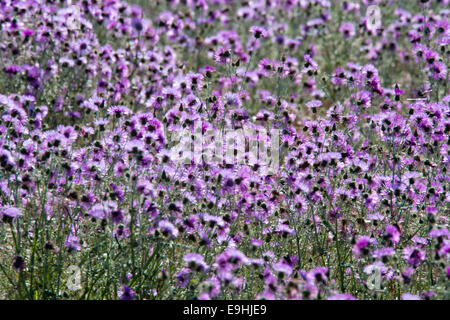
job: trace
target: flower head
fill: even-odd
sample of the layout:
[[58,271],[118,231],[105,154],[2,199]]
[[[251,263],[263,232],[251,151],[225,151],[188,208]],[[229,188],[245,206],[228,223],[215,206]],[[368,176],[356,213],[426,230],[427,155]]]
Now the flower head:
[[403,257],[408,263],[409,264],[415,268],[421,264],[425,259],[426,255],[425,256],[425,251],[421,247],[415,246],[409,246],[404,248],[403,253]]
[[122,300],[132,300],[134,299],[136,294],[135,293],[129,286],[125,285],[124,285],[120,287],[118,291],[119,299]]
[[345,22],[347,23],[343,23],[339,28],[339,31],[344,37],[346,39],[352,38],[355,34],[355,28],[353,24],[354,23]]
[[11,221],[13,221],[13,219],[18,218],[22,216],[22,211],[18,208],[10,206],[8,206],[0,208],[0,213],[2,216],[2,220],[6,222]]
[[179,232],[177,228],[170,222],[167,220],[163,220],[159,222],[158,226],[164,236],[169,236],[167,237],[175,238],[177,237]]
[[268,36],[268,31],[265,29],[261,27],[257,26],[252,26],[249,31],[251,32],[256,39],[263,38],[267,38]]

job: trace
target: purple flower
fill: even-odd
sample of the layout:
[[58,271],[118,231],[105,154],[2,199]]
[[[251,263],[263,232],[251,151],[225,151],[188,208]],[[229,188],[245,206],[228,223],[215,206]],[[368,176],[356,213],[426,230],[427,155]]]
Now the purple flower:
[[438,60],[439,56],[440,55],[436,52],[432,50],[428,49],[426,49],[424,55],[423,54],[423,59],[426,63],[431,65],[436,61]]
[[192,272],[191,269],[187,268],[183,268],[177,273],[176,277],[177,281],[177,285],[180,287],[185,288],[188,284],[192,276]]
[[265,29],[261,27],[257,26],[251,26],[249,30],[251,34],[253,34],[256,39],[263,38],[267,38],[268,36],[268,31]]
[[373,242],[374,241],[371,237],[367,236],[360,236],[353,247],[353,253],[355,257],[360,258],[367,256],[370,252],[369,247]]
[[115,224],[117,224],[123,222],[124,218],[124,215],[122,210],[120,209],[113,209],[110,214],[112,222]]
[[227,49],[221,48],[219,48],[214,54],[214,59],[216,63],[221,64],[229,64],[231,61],[231,51]]
[[23,70],[21,66],[14,64],[9,66],[8,66],[4,68],[4,70],[7,74],[14,75],[18,74],[19,73]]
[[124,106],[118,105],[114,106],[113,106],[108,109],[108,113],[115,116],[116,118],[120,118],[125,115],[129,115],[131,114],[131,110],[128,108]]
[[401,274],[403,279],[403,281],[406,285],[407,284],[411,282],[411,278],[414,272],[414,269],[410,267],[408,267],[404,269]]
[[25,37],[29,37],[33,35],[34,34],[34,30],[30,29],[24,29],[22,32]]
[[322,106],[322,102],[319,100],[314,100],[307,102],[306,105],[313,113],[316,113],[318,108],[321,106]]
[[227,269],[228,266],[232,267],[233,269],[239,267],[240,265],[244,265],[249,264],[250,260],[245,256],[245,254],[235,248],[229,247],[221,254],[216,257],[216,264],[221,268]]
[[206,65],[208,66],[203,67],[200,71],[206,78],[210,79],[215,71],[216,73],[216,68],[215,68],[212,66]]
[[107,213],[103,205],[101,204],[96,204],[90,209],[89,214],[93,218],[102,220],[107,217]]
[[124,285],[120,287],[118,291],[119,299],[122,300],[132,300],[134,299],[136,294],[135,293],[129,286],[125,285]]
[[178,230],[173,224],[166,220],[163,220],[158,223],[158,226],[160,230],[163,235],[171,238],[175,238],[177,237],[179,232]]
[[81,247],[80,243],[79,242],[79,238],[72,234],[68,236],[65,242],[66,247],[67,247],[69,252],[74,251],[80,251]]
[[433,79],[438,80],[445,80],[447,76],[447,67],[444,62],[439,61],[435,61],[437,62],[434,62],[431,68]]
[[282,279],[290,275],[292,275],[291,274],[293,270],[291,266],[286,263],[282,262],[280,262],[273,265],[274,272],[275,271],[277,274],[279,279]]
[[144,27],[141,19],[135,18],[133,18],[132,21],[132,26],[138,33],[142,32],[142,31]]
[[352,38],[355,34],[355,28],[353,24],[353,23],[346,22],[346,23],[341,24],[340,28],[339,26],[339,31],[344,37],[346,39]]
[[[241,99],[238,94],[230,92],[226,92],[224,96],[224,101],[226,104],[227,105],[239,108],[242,106],[242,102]],[[247,117],[248,119],[248,115],[247,113]]]
[[435,292],[433,291],[429,291],[425,292],[421,292],[419,296],[425,300],[430,300],[435,294]]
[[398,84],[396,82],[394,89],[395,95],[398,96],[403,95],[404,93],[404,91],[400,89]]
[[275,231],[276,233],[281,235],[284,239],[285,238],[290,235],[294,235],[296,234],[295,230],[286,225],[282,223],[281,223],[276,227]]
[[408,246],[403,249],[403,257],[408,263],[409,264],[415,268],[421,264],[425,259],[426,255],[425,256],[425,252],[421,247],[415,246]]
[[0,209],[0,213],[2,216],[2,220],[5,222],[11,222],[13,219],[18,218],[22,216],[22,211],[18,208],[10,206],[6,206],[1,208]]
[[209,269],[209,267],[205,262],[203,257],[201,254],[193,253],[189,253],[184,256],[184,260],[187,265],[187,267],[193,270],[198,272],[202,272],[206,273]]
[[395,250],[391,247],[389,247],[385,248],[375,249],[372,254],[373,257],[376,258],[381,259],[384,263],[385,261],[390,256],[391,256],[395,254]]
[[329,273],[329,269],[328,268],[319,266],[307,272],[306,277],[307,280],[311,283],[322,284],[326,284],[328,280]]

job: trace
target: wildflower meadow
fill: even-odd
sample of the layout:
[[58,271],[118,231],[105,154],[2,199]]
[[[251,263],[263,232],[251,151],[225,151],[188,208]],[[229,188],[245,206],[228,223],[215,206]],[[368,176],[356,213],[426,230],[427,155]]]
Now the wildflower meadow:
[[126,0],[0,0],[0,299],[51,300],[450,300],[450,180],[449,169],[450,97],[449,88],[450,0]]

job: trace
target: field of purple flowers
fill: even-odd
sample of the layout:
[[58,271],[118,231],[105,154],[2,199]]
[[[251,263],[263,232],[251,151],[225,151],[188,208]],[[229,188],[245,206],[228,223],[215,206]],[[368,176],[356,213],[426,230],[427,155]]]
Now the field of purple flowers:
[[[448,0],[354,0],[133,0],[0,0],[0,299],[450,299],[449,159],[450,105],[448,73],[450,33]],[[224,131],[251,128],[273,133],[266,135],[278,147],[269,154],[279,156],[279,166],[268,168],[262,156],[263,140],[256,157],[251,158],[250,146],[258,137],[246,135],[222,161],[212,161],[202,150],[194,152],[197,160],[178,162],[173,149],[181,132],[194,132],[199,123],[201,133],[220,137]],[[235,162],[238,152],[245,161]]]

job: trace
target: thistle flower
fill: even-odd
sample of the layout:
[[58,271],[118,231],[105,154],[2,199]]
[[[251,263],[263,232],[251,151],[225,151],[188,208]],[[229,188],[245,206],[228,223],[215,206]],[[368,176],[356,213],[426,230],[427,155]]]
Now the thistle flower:
[[421,264],[425,259],[426,255],[425,256],[425,252],[421,247],[415,246],[408,246],[403,249],[403,257],[408,263],[409,264],[415,268]]
[[90,209],[89,213],[93,218],[101,220],[105,219],[107,217],[108,213],[102,204],[96,204]]
[[206,264],[202,255],[194,253],[188,253],[183,258],[189,269],[199,272],[203,272],[205,273],[209,270],[209,266]]
[[401,299],[404,300],[421,300],[419,296],[408,293],[404,293],[403,295],[402,293]]
[[204,67],[199,71],[207,78],[210,79],[216,70],[214,67],[208,65]]
[[[226,92],[224,96],[224,100],[226,104],[226,105],[235,107],[240,108],[242,105],[242,101],[238,94],[236,93],[230,92]],[[247,113],[247,117],[248,119],[248,115]]]
[[158,226],[164,236],[167,236],[171,238],[175,238],[178,236],[179,232],[178,230],[173,224],[166,220],[163,220],[158,223]]
[[401,235],[400,231],[397,226],[389,225],[388,225],[385,230],[385,239],[391,241],[394,245],[398,243],[400,239],[400,235]]
[[319,100],[314,100],[307,102],[306,105],[309,109],[311,109],[312,112],[315,113],[317,112],[317,107],[318,109],[321,105],[322,107],[322,102]]
[[368,236],[363,236],[359,237],[356,243],[353,247],[353,253],[355,257],[360,258],[364,257],[369,255],[370,251],[370,245],[374,243],[374,239]]
[[267,38],[268,36],[268,31],[265,29],[261,27],[257,26],[251,26],[249,30],[252,35],[257,39],[262,38]]
[[447,67],[444,62],[439,61],[435,61],[437,62],[434,62],[431,68],[433,79],[438,80],[442,80],[446,79],[447,75]]
[[214,59],[216,63],[221,64],[230,64],[231,62],[231,57],[232,55],[230,50],[220,47],[214,54]]
[[230,247],[229,247],[221,254],[216,257],[216,261],[217,265],[221,268],[226,269],[228,265],[232,266],[233,269],[238,267],[240,265],[244,265],[249,264],[249,259],[240,251],[234,248]]
[[14,219],[18,218],[22,216],[22,211],[18,208],[9,206],[5,206],[0,208],[0,213],[2,216],[2,220],[5,222],[10,222]]
[[431,65],[439,59],[439,55],[438,53],[434,51],[429,49],[425,49],[425,51],[423,55],[423,59],[427,64]]
[[274,272],[275,271],[277,274],[279,279],[283,279],[287,277],[291,274],[293,270],[291,266],[283,262],[280,262],[273,265]]
[[395,254],[395,252],[394,248],[390,247],[385,248],[375,249],[372,254],[373,257],[379,259],[383,262],[385,263],[389,257]]
[[108,109],[108,114],[115,116],[116,118],[120,118],[126,115],[130,115],[131,114],[131,110],[128,108],[124,106],[118,105],[114,106],[113,106]]
[[185,288],[188,284],[192,276],[192,271],[188,268],[183,268],[177,273],[176,277],[177,281],[177,286],[182,287],[180,288]]
[[120,209],[113,209],[110,214],[112,222],[115,224],[117,224],[122,223],[124,219],[124,215],[122,210]]
[[141,33],[143,31],[144,27],[141,19],[135,18],[133,18],[132,21],[132,27],[139,33]]
[[349,23],[348,22],[341,24],[341,26],[339,27],[339,31],[344,37],[346,39],[352,38],[355,34],[355,29],[353,23]]
[[319,266],[307,272],[306,277],[307,281],[311,283],[321,284],[325,284],[328,282],[329,270],[328,268]]
[[404,269],[401,274],[403,279],[403,281],[405,284],[409,284],[411,282],[411,278],[414,272],[414,269],[410,267],[408,267]]

